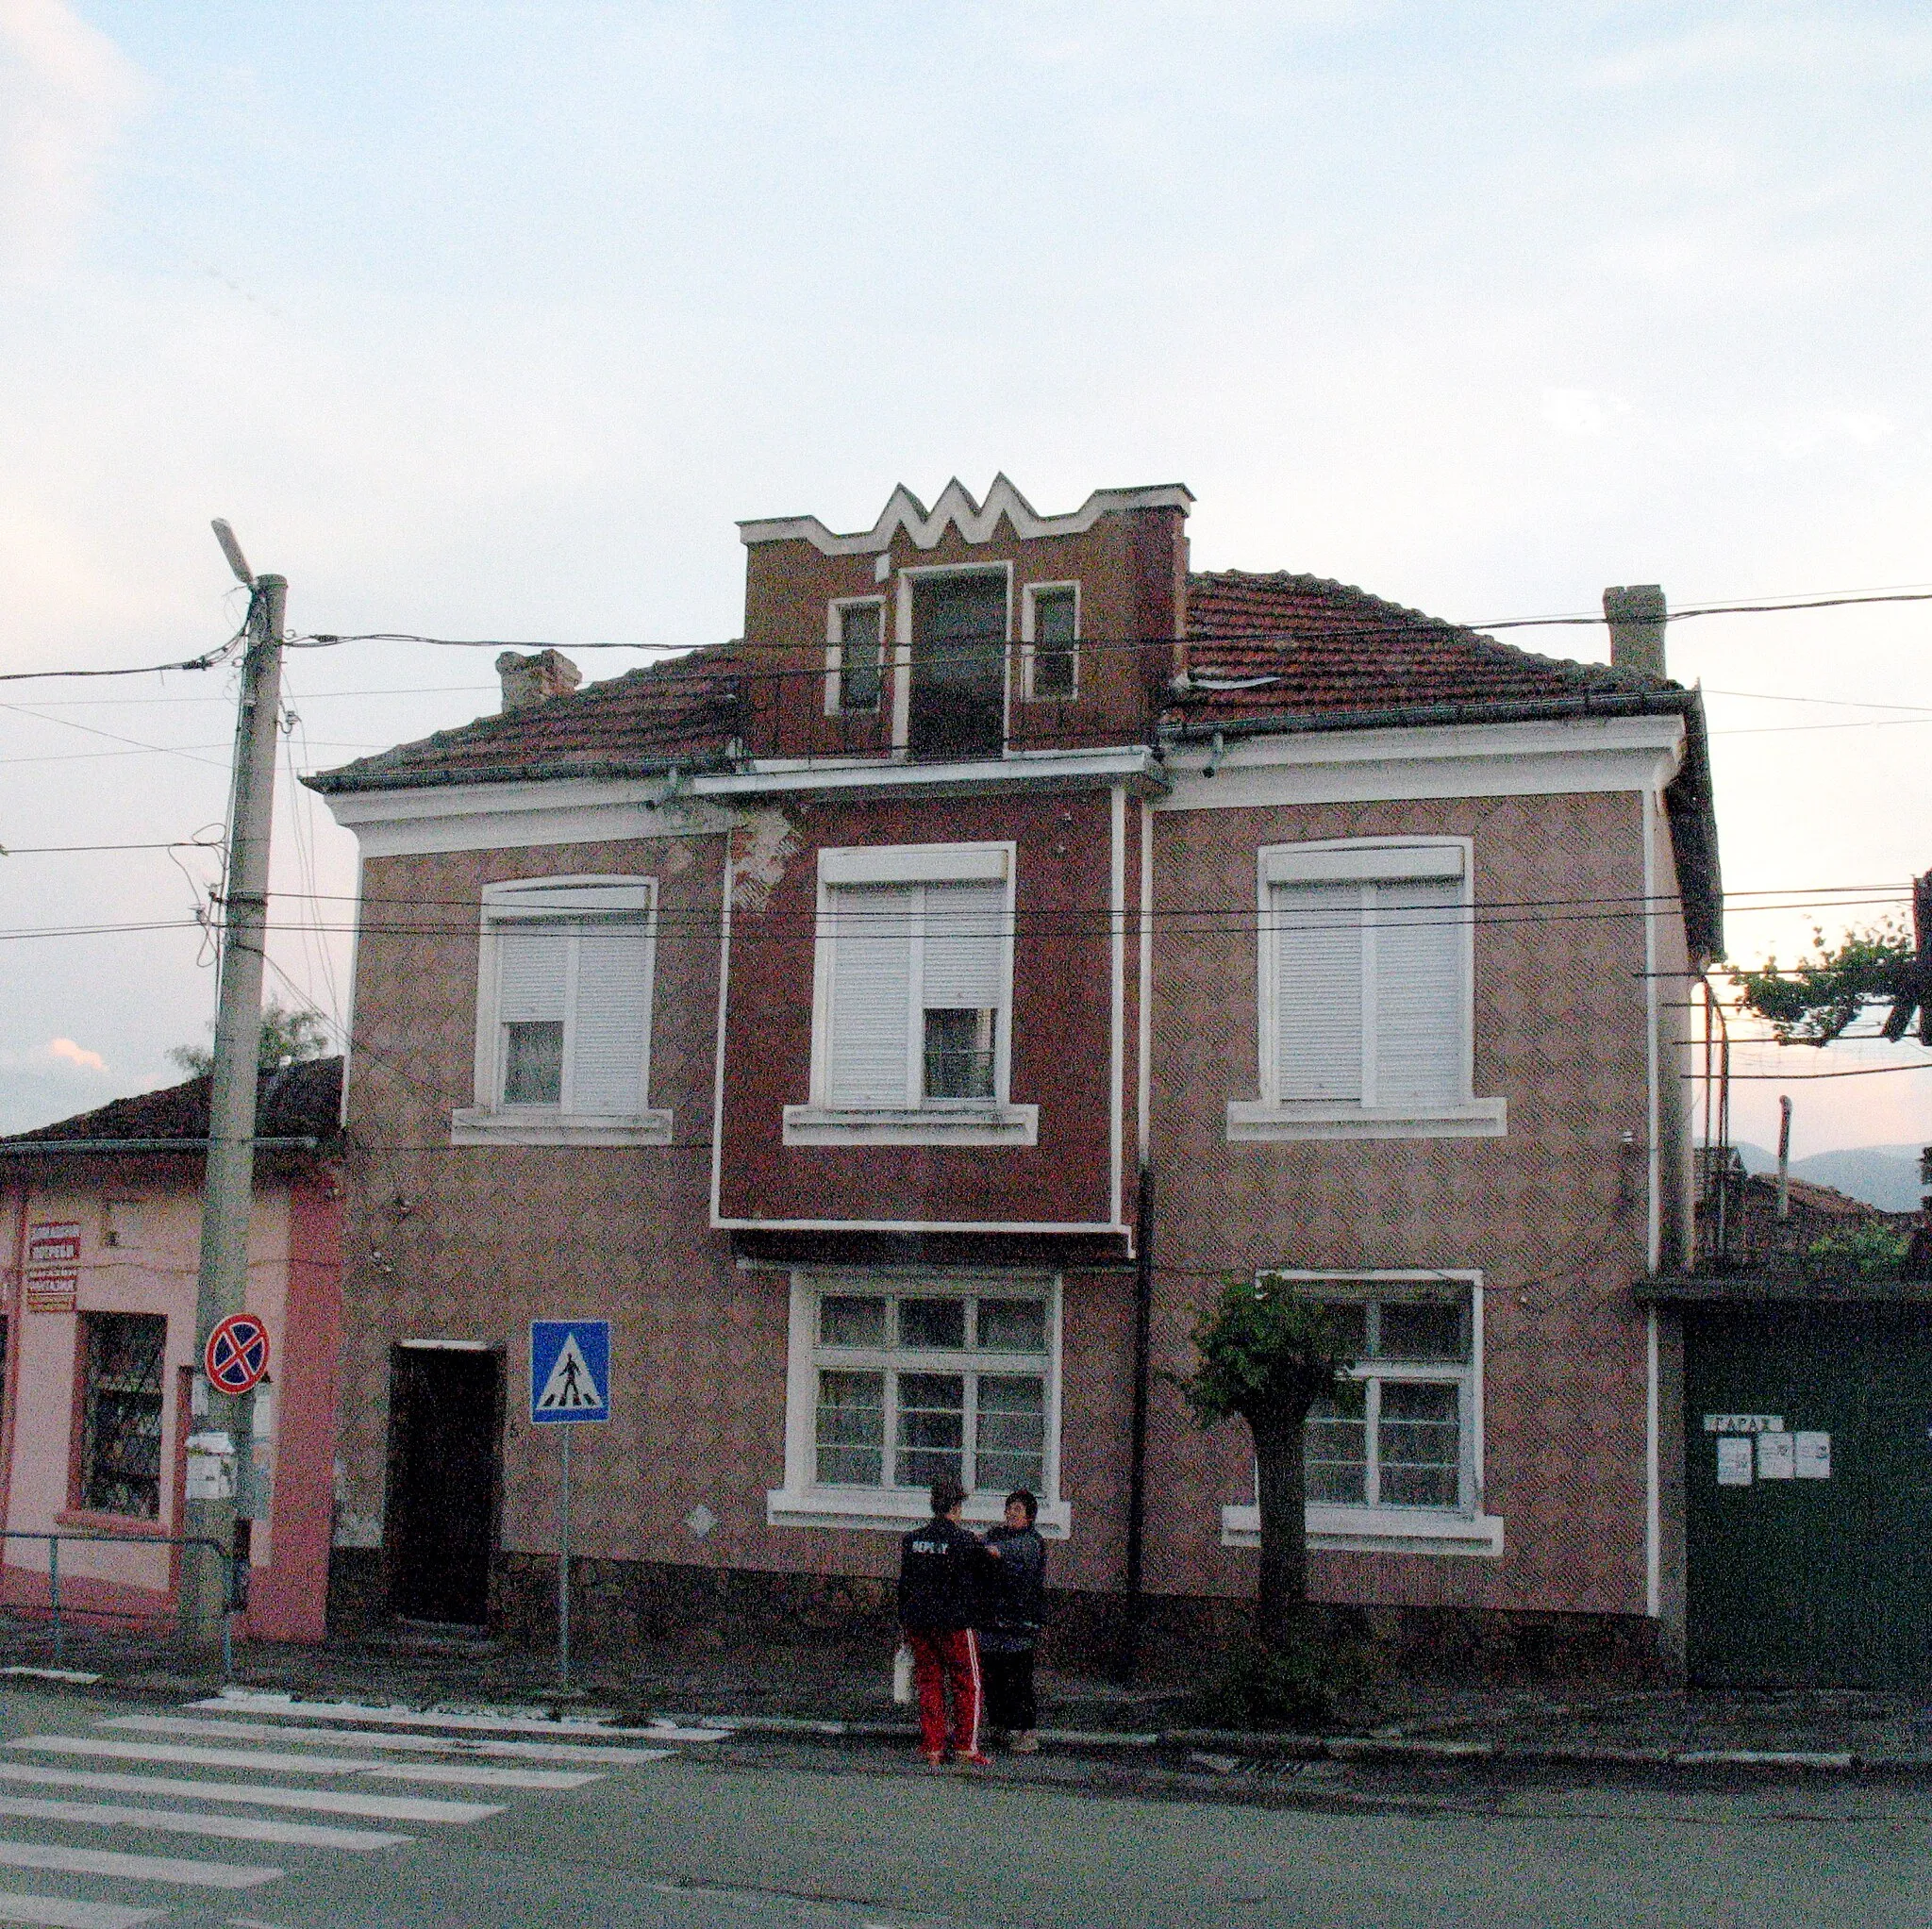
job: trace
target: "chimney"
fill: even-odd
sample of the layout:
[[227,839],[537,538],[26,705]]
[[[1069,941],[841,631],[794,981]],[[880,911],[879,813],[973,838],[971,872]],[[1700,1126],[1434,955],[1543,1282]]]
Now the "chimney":
[[1611,665],[1661,680],[1666,677],[1665,633],[1667,607],[1663,590],[1657,585],[1607,587],[1603,593],[1603,609],[1610,631]]
[[507,649],[494,660],[502,689],[502,711],[508,712],[542,703],[553,697],[571,693],[581,683],[581,673],[571,660],[553,648],[526,656]]

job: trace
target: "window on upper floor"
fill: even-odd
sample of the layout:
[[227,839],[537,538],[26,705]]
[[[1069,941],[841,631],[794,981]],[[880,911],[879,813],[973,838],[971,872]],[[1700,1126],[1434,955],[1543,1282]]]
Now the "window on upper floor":
[[832,604],[829,607],[826,704],[827,714],[874,714],[881,708],[884,685],[884,606],[881,598]]
[[81,1508],[150,1521],[159,1518],[167,1320],[159,1315],[94,1312],[81,1315],[84,1342],[83,1414],[76,1499]]
[[1000,568],[911,574],[911,668],[908,717],[908,749],[914,757],[944,758],[999,757],[1005,745],[1008,573]]
[[491,885],[483,890],[475,1107],[455,1114],[456,1142],[592,1143],[660,1142],[669,1138],[670,1115],[650,1109],[647,1097],[655,943],[656,881],[639,877],[582,876]]
[[1493,1136],[1505,1130],[1504,1101],[1473,1098],[1473,953],[1469,840],[1373,840],[1266,847],[1260,851],[1257,954],[1259,1102],[1237,1101],[1228,1106],[1229,1137],[1255,1139],[1364,1136]]
[[1008,1104],[1013,958],[1012,848],[1008,844],[861,847],[821,851],[810,1105],[785,1109],[787,1142],[913,1142],[1033,1143],[1037,1108]]
[[1073,699],[1078,692],[1079,586],[1073,583],[1030,586],[1027,590],[1024,627],[1026,696],[1038,701]]
[[931,1482],[950,1474],[968,1489],[970,1517],[996,1521],[1006,1492],[1024,1487],[1041,1498],[1043,1529],[1064,1531],[1067,1511],[1058,1494],[1058,1282],[1023,1276],[978,1280],[852,1273],[794,1278],[785,1487],[768,1499],[771,1519],[805,1524],[902,1526],[925,1517]]
[[[1312,1545],[1335,1547],[1403,1544],[1411,1551],[1492,1555],[1501,1550],[1502,1522],[1485,1512],[1483,1488],[1479,1289],[1472,1279],[1407,1276],[1307,1277],[1302,1290],[1325,1307],[1331,1325],[1348,1340],[1362,1398],[1358,1407],[1323,1402],[1309,1411],[1304,1438],[1307,1528]],[[1253,1503],[1223,1509],[1224,1541],[1251,1545],[1259,1526]]]

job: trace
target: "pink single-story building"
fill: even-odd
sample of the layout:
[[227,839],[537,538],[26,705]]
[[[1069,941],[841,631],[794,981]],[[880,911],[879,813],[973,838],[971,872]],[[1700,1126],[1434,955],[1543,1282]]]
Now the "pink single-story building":
[[[210,1081],[204,1076],[0,1140],[0,1264],[4,1264],[4,1406],[0,1406],[0,1604],[24,1608],[50,1603],[50,1537],[58,1537],[62,1616],[118,1627],[167,1621],[175,1612],[183,1497],[192,1405],[201,1204]],[[340,1318],[340,1058],[264,1072],[258,1088],[256,1202],[250,1239],[246,1303],[270,1333],[271,1369],[256,1397],[256,1518],[243,1523],[249,1564],[248,1606],[236,1631],[268,1640],[320,1641],[324,1633],[330,1537],[336,1354]]]

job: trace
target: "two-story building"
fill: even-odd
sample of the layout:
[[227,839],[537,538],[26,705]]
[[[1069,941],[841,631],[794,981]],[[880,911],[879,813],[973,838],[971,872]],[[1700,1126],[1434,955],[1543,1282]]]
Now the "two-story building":
[[1365,1412],[1311,1428],[1308,1522],[1315,1591],[1333,1602],[1460,1613],[1473,1627],[1566,1626],[1649,1647],[1682,1618],[1658,1442],[1675,1370],[1669,1335],[1630,1291],[1690,1237],[1686,983],[1717,945],[1720,893],[1700,700],[1664,676],[1660,595],[1611,591],[1612,665],[1553,661],[1310,575],[1189,573],[1185,488],[1100,491],[1070,515],[1039,516],[1003,477],[981,505],[953,483],[930,511],[901,489],[871,530],[837,535],[811,517],[749,523],[743,638],[583,689],[560,657],[504,658],[504,712],[311,779],[361,844],[361,906],[347,1114],[357,1180],[346,1246],[339,1576],[367,1600],[426,1620],[525,1621],[554,1544],[556,1443],[525,1423],[528,1320],[593,1315],[614,1322],[613,1422],[575,1440],[577,1586],[613,1630],[723,1612],[825,1618],[874,1603],[936,1473],[959,1473],[983,1522],[1012,1486],[1037,1490],[1064,1607],[1110,1622],[1130,1590],[1174,1625],[1199,1625],[1253,1591],[1254,1473],[1240,1430],[1193,1431],[1160,1372],[1185,1370],[1193,1316],[1226,1278],[1283,1268],[1306,1276],[1359,1334]]

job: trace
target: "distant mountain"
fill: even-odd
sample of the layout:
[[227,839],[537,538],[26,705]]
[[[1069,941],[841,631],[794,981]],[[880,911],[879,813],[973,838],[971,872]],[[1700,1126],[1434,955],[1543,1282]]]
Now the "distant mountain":
[[[1914,1211],[1920,1206],[1921,1188],[1918,1173],[1918,1145],[1887,1145],[1824,1152],[1791,1161],[1792,1175],[1835,1189],[1885,1211]],[[1751,1142],[1735,1146],[1748,1172],[1769,1174],[1776,1171],[1775,1154]]]
[[1818,1184],[1827,1185],[1886,1211],[1902,1212],[1918,1209],[1921,1191],[1918,1174],[1917,1147],[1906,1157],[1891,1148],[1862,1148],[1821,1153],[1792,1162],[1792,1173]]

